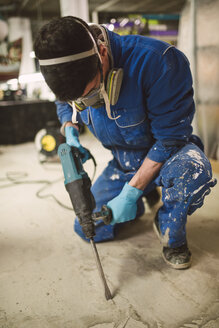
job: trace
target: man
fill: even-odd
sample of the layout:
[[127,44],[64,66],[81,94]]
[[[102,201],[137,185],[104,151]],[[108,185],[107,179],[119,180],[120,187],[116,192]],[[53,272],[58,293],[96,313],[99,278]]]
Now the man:
[[[203,151],[200,139],[192,135],[191,123],[195,112],[193,97],[192,80],[188,60],[180,51],[166,43],[143,36],[120,36],[99,25],[89,26],[81,19],[71,16],[53,20],[42,28],[35,41],[35,52],[40,64],[41,70],[48,85],[58,98],[57,111],[67,143],[78,148],[83,156],[83,162],[87,160],[87,152],[80,144],[78,137],[78,126],[82,121],[104,146],[112,152],[113,158],[92,187],[92,192],[95,198],[98,212],[104,203],[112,210],[113,220],[110,226],[100,225],[96,227],[95,242],[114,238],[115,226],[119,223],[135,219],[144,213],[142,198],[158,186],[162,187],[162,198],[163,204],[157,213],[154,222],[154,228],[163,246],[163,258],[170,266],[176,269],[188,268],[191,263],[191,254],[188,248],[185,229],[187,216],[192,214],[197,208],[202,206],[205,195],[209,194],[216,181],[212,179],[211,166]],[[81,237],[85,238],[76,218],[75,230]]]

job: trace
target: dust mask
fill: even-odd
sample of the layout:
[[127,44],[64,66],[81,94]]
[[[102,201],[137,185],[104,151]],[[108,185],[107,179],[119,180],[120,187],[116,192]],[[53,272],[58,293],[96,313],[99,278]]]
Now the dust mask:
[[119,95],[122,82],[123,75],[123,71],[120,67],[120,69],[111,69],[108,74],[107,76],[106,83],[106,89],[103,81],[103,77],[102,70],[101,71],[101,79],[100,86],[97,88],[90,91],[86,96],[78,98],[75,102],[76,109],[79,111],[83,111],[86,107],[91,106],[95,108],[101,107],[105,103],[107,114],[110,119],[113,119],[111,115],[110,106],[110,105],[114,105],[117,103]]

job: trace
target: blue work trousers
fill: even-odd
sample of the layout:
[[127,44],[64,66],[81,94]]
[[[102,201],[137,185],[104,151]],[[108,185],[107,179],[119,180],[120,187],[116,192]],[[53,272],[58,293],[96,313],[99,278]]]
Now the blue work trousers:
[[[158,218],[162,237],[163,245],[171,247],[178,247],[186,243],[186,229],[187,215],[191,215],[195,210],[203,205],[204,197],[210,193],[210,189],[216,184],[216,180],[212,179],[212,175],[211,164],[203,152],[193,143],[189,143],[182,148],[164,163],[157,177],[146,187],[142,196],[138,201],[138,210],[136,218],[140,216],[144,213],[144,207],[142,199],[145,196],[157,186],[162,187],[162,205],[158,212]],[[136,172],[123,172],[115,158],[107,164],[108,165],[93,185],[91,190],[96,200],[96,207],[95,211],[100,211],[102,206],[115,197],[120,193],[125,183],[130,181],[130,180]],[[115,229],[117,225],[106,225],[99,221],[96,226],[96,235],[93,239],[97,242],[114,239],[115,234]],[[74,229],[81,237],[86,240],[81,228],[76,218]]]

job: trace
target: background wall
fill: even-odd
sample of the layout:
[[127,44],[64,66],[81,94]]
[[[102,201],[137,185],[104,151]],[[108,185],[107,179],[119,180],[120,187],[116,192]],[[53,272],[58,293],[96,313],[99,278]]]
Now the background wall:
[[[198,0],[197,3],[197,87],[196,91],[197,103],[197,114],[198,126],[202,138],[207,139],[205,145],[208,155],[212,157],[216,156],[218,144],[219,144],[219,31],[219,0]],[[191,47],[192,41],[191,25],[192,23],[190,10],[191,6],[191,2],[189,0],[182,12],[179,27],[178,47],[188,56],[190,61],[192,56],[192,51]],[[206,136],[204,136],[204,132],[206,129]]]
[[8,19],[9,32],[8,35],[9,42],[14,41],[20,38],[22,38],[22,55],[20,71],[20,75],[25,74],[31,73],[35,72],[35,66],[33,58],[30,57],[30,53],[32,50],[32,35],[30,21],[28,18],[14,17],[12,17]]

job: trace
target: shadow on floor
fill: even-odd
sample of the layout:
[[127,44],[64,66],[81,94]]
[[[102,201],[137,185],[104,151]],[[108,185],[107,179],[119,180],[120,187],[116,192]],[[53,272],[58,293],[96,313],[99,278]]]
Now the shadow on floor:
[[218,258],[219,256],[219,221],[217,220],[205,219],[199,215],[197,218],[191,218],[191,220],[189,223],[187,231],[188,239],[189,244],[196,249],[196,253],[200,255],[203,254],[209,253],[209,255]]
[[115,232],[115,241],[120,241],[125,240],[139,236],[140,236],[147,233],[152,230],[152,215],[148,215],[146,214],[141,217],[141,218],[131,221],[120,224],[117,225]]

